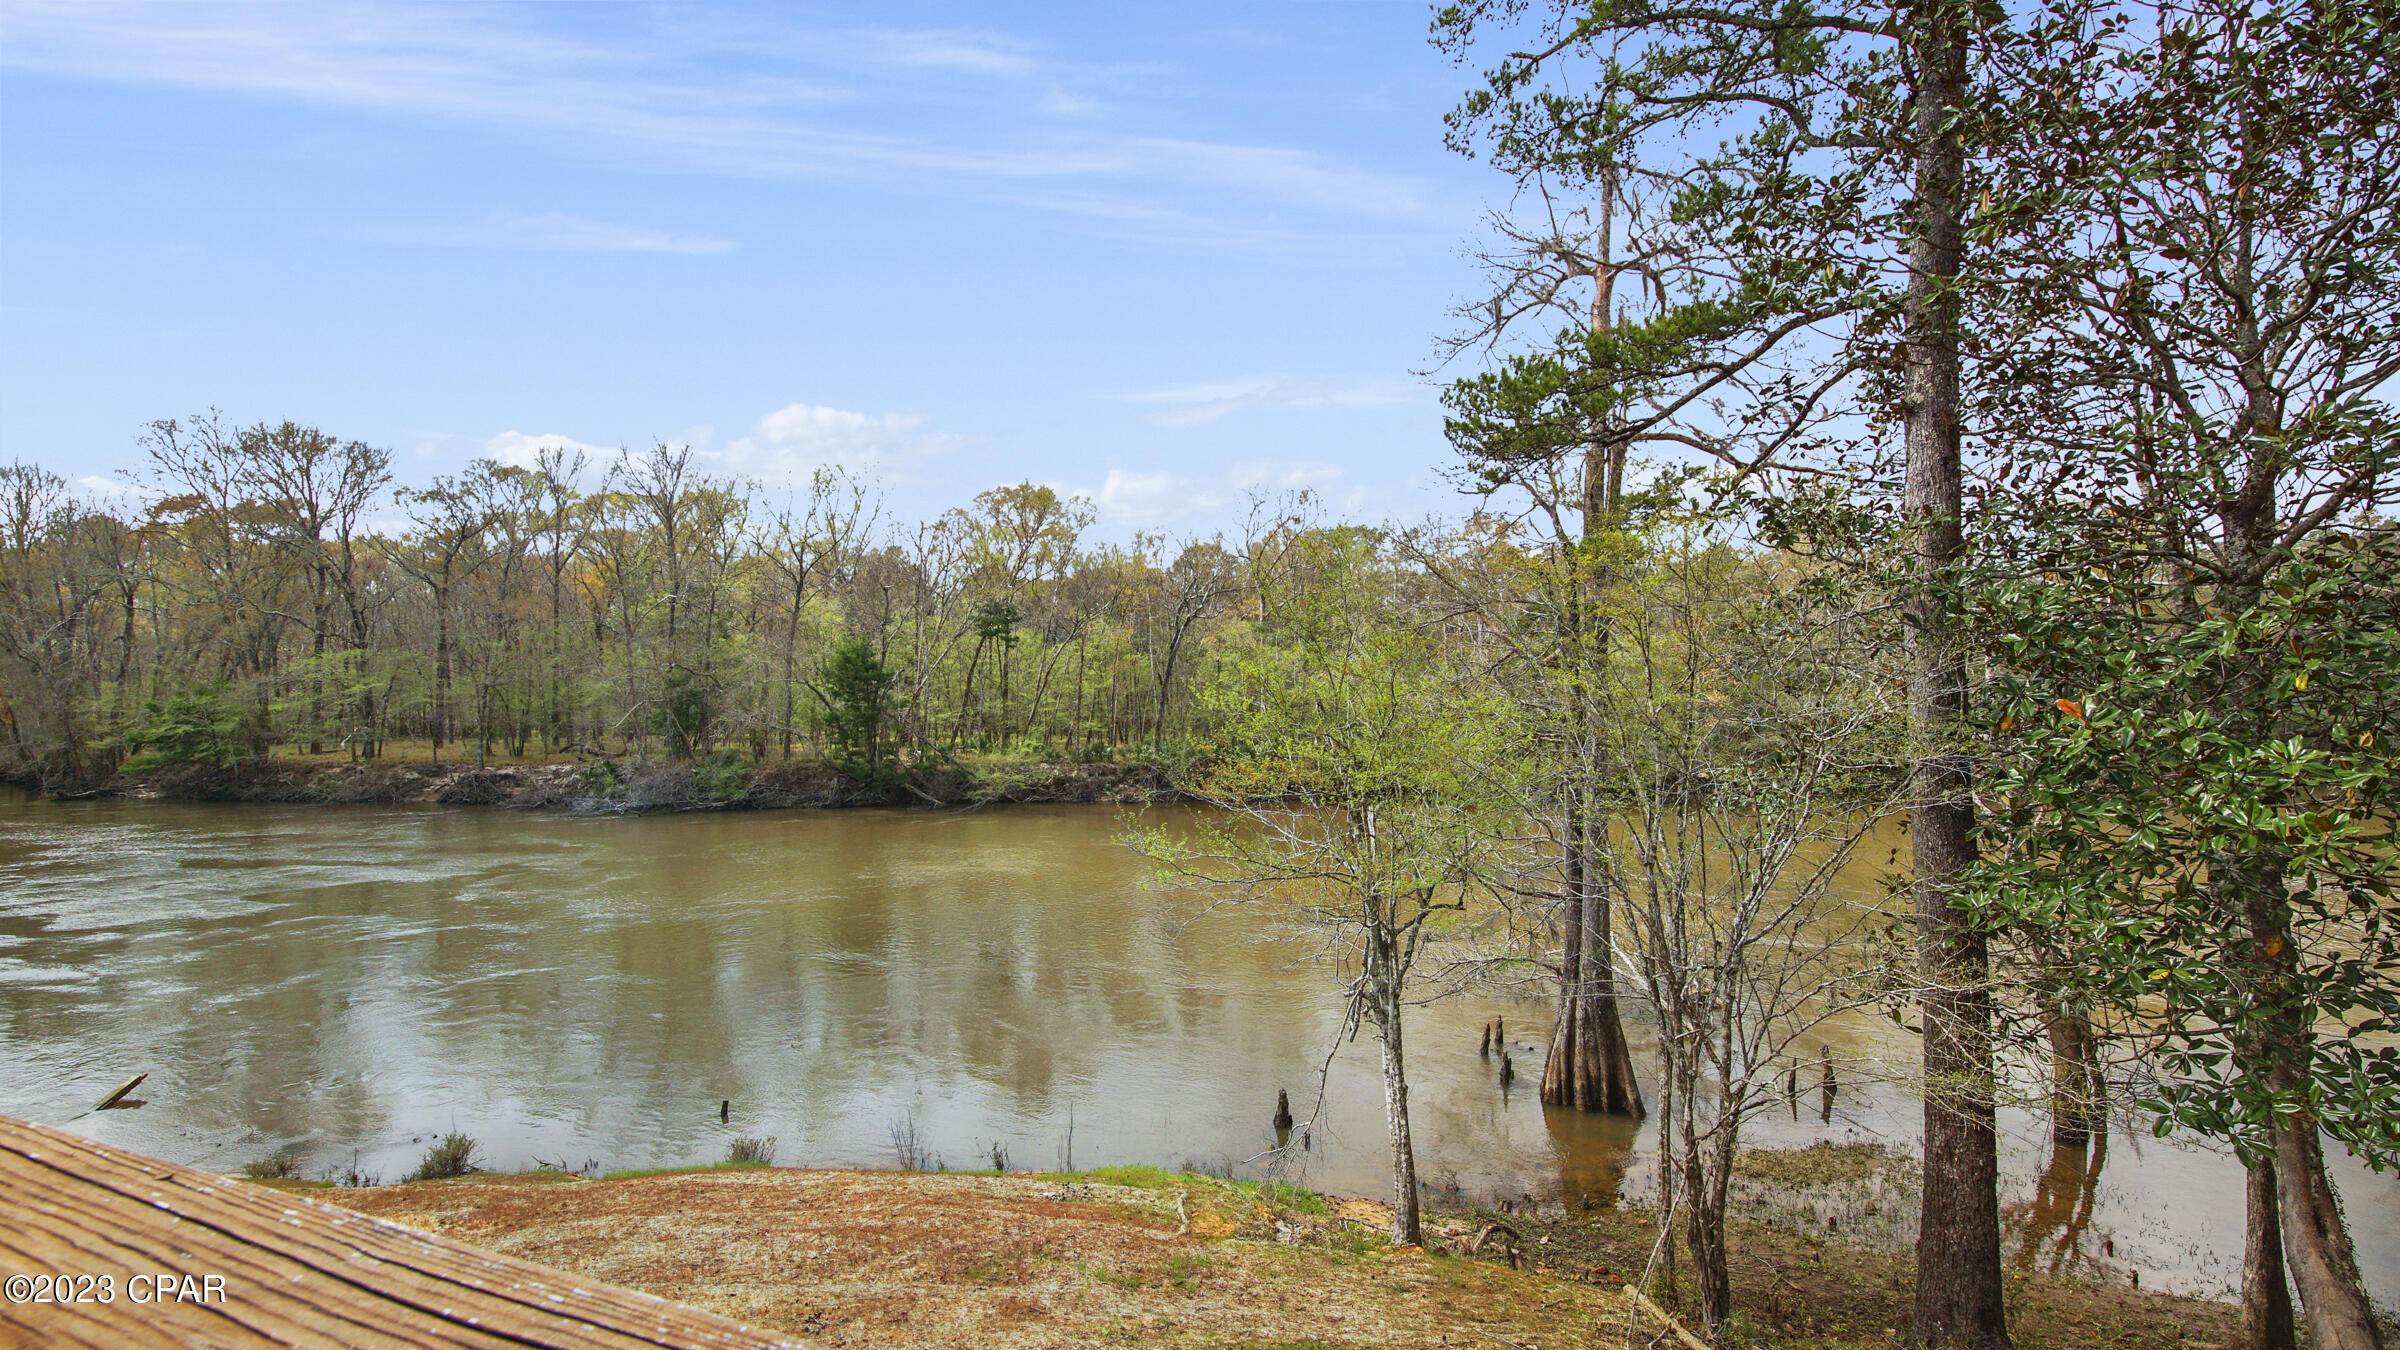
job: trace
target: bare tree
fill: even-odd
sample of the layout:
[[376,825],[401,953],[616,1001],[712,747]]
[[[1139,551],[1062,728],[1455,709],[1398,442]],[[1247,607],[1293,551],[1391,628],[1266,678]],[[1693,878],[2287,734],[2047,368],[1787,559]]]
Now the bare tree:
[[1832,1017],[1879,997],[1866,971],[1864,935],[1876,917],[1836,887],[1861,840],[1896,806],[1888,729],[1897,712],[1881,694],[1891,672],[1876,669],[1854,615],[1811,601],[1778,576],[1775,556],[1746,556],[1699,532],[1654,538],[1617,592],[1620,641],[1599,698],[1615,825],[1604,840],[1615,907],[1624,920],[1619,957],[1645,994],[1658,1024],[1661,1203],[1657,1260],[1671,1263],[1677,1226],[1693,1262],[1701,1322],[1713,1336],[1733,1310],[1726,1237],[1727,1191],[1745,1122],[1767,1104],[1774,1079],[1789,1069],[1793,1047]]
[[[1281,606],[1290,619],[1276,640],[1203,691],[1214,712],[1251,753],[1214,786],[1201,788],[1224,812],[1178,830],[1141,835],[1137,843],[1175,876],[1226,904],[1265,904],[1282,932],[1315,944],[1344,976],[1342,1037],[1371,1024],[1381,1052],[1392,1171],[1393,1241],[1413,1244],[1422,1238],[1403,1031],[1410,979],[1440,914],[1463,909],[1484,888],[1479,875],[1500,844],[1485,784],[1497,758],[1485,741],[1499,721],[1477,707],[1473,683],[1462,680],[1445,629],[1399,598],[1382,545],[1368,532],[1326,531],[1311,537],[1313,585]],[[1271,798],[1252,791],[1261,784],[1278,785]]]

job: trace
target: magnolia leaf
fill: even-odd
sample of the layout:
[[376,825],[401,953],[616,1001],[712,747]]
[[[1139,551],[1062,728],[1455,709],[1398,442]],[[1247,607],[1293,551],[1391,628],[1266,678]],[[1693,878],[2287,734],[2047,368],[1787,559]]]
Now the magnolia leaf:
[[2304,671],[2295,676],[2294,687],[2296,691],[2306,691],[2309,685],[2309,674]]
[[2055,701],[2055,706],[2062,712],[2071,717],[2083,719],[2085,715],[2081,706],[2071,699],[2061,698]]

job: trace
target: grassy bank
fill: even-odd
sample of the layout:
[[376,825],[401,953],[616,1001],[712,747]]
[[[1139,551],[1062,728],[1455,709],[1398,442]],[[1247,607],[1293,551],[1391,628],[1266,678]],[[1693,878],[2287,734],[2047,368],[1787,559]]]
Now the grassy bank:
[[[1644,1344],[1666,1328],[1630,1295],[1656,1231],[1641,1211],[1434,1211],[1425,1248],[1390,1247],[1384,1206],[1297,1189],[1136,1167],[1080,1173],[946,1174],[705,1168],[592,1180],[550,1172],[310,1193],[377,1216],[839,1345],[905,1347],[966,1344],[1017,1347],[1130,1344],[1188,1347],[1543,1346]],[[1747,1223],[1736,1225],[1734,1271],[1741,1317],[1720,1344],[1792,1350],[1887,1348],[1907,1325],[1910,1267],[1906,1259]],[[2229,1306],[2067,1279],[2011,1276],[2017,1343],[2069,1350],[2225,1344],[2234,1326]]]

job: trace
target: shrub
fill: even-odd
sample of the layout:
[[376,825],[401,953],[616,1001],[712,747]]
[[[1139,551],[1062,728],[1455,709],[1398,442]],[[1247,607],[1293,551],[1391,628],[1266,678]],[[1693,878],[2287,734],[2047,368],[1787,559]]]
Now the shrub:
[[126,734],[126,747],[137,752],[123,767],[136,772],[157,768],[198,766],[223,767],[236,758],[241,713],[227,704],[222,686],[208,686],[195,693],[144,702],[141,724]]
[[773,1137],[758,1138],[742,1137],[732,1141],[728,1152],[727,1163],[739,1166],[772,1166],[775,1157],[777,1140]]
[[863,638],[852,637],[835,647],[818,668],[827,708],[821,720],[834,741],[828,757],[833,766],[850,778],[876,786],[886,786],[886,722],[900,710],[895,690],[898,679]]
[[271,1155],[242,1164],[242,1174],[252,1179],[295,1179],[303,1175],[297,1155],[288,1150],[279,1150]]
[[473,1159],[478,1146],[477,1141],[462,1133],[454,1132],[445,1136],[428,1149],[415,1170],[405,1177],[404,1182],[461,1177],[479,1170]]
[[693,769],[695,787],[710,801],[722,803],[736,800],[747,794],[753,781],[751,769],[740,753],[730,749],[722,749],[698,761]]

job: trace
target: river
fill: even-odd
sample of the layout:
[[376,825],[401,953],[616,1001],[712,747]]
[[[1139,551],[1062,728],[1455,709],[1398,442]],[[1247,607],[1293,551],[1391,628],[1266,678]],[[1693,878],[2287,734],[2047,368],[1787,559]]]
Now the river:
[[[991,1167],[995,1145],[1022,1170],[1132,1162],[1242,1169],[1267,1146],[1277,1090],[1306,1118],[1340,1018],[1331,973],[1236,910],[1197,916],[1118,841],[1123,822],[1105,807],[1008,807],[976,812],[830,811],[589,819],[485,809],[224,806],[112,801],[59,803],[0,793],[0,1110],[170,1159],[223,1169],[290,1148],[313,1175],[349,1168],[395,1180],[439,1133],[473,1134],[488,1165],[626,1168],[715,1161],[735,1136],[774,1136],[782,1165],[891,1166],[905,1137],[952,1168]],[[1407,1029],[1421,1175],[1440,1193],[1581,1203],[1647,1190],[1649,1130],[1542,1108],[1535,1092],[1550,1009],[1544,1001],[1465,996],[1417,1009]],[[2011,1258],[2221,1298],[2233,1291],[2242,1241],[2241,1171],[2219,1150],[2119,1127],[2098,1172],[2052,1157],[2039,1115],[2004,1109],[2003,1173]],[[1843,1081],[1829,1112],[1814,1088],[1753,1126],[1764,1146],[1835,1140],[1913,1148],[1919,1108],[1904,1086],[1909,1042],[1891,1023],[1858,1017],[1831,1029]],[[1370,1196],[1386,1192],[1380,1080],[1369,1036],[1332,1054],[1325,1106],[1302,1160],[1308,1185]],[[2400,1303],[2400,1179],[2334,1160],[2371,1293]],[[1478,1032],[1505,1016],[1521,1081],[1504,1090]],[[87,1113],[108,1087],[145,1070],[140,1109]]]

